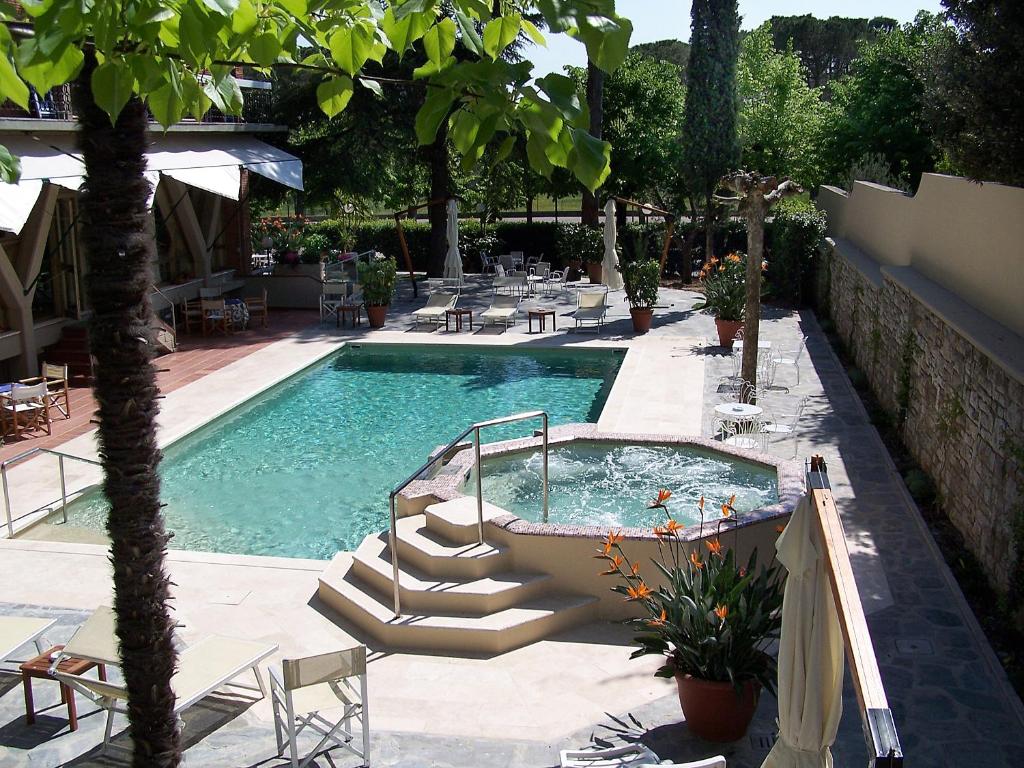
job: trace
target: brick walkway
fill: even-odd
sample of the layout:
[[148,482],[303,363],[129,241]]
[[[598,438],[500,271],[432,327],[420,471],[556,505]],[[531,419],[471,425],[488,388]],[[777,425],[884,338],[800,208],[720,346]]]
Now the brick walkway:
[[[253,328],[227,336],[204,337],[197,335],[180,335],[178,352],[158,358],[155,363],[159,371],[157,379],[161,393],[167,394],[293,333],[316,323],[318,318],[316,312],[300,310],[271,311],[268,328]],[[0,461],[34,447],[53,448],[96,427],[92,420],[96,405],[90,387],[73,387],[69,393],[71,417],[65,420],[59,413],[53,414],[52,434],[37,433],[15,440],[11,435],[0,449]]]

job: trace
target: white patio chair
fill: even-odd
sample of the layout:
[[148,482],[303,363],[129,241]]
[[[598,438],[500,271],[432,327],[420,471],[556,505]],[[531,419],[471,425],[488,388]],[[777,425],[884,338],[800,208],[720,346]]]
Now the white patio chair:
[[565,750],[560,752],[560,768],[654,768],[658,766],[662,768],[727,768],[725,758],[721,755],[696,761],[681,763],[669,763],[661,762],[657,755],[643,744],[636,743],[605,749]]
[[323,323],[327,317],[334,315],[336,317],[338,309],[344,304],[348,293],[348,284],[343,282],[325,282],[322,286],[322,290],[319,303],[320,315],[320,322]]
[[39,376],[21,380],[20,383],[30,385],[42,383],[46,383],[48,392],[49,405],[58,411],[66,418],[70,418],[69,389],[68,383],[69,375],[69,366],[65,364],[52,364],[45,362],[41,363]]
[[806,350],[807,337],[804,336],[794,352],[790,353],[782,352],[777,355],[772,355],[771,360],[773,367],[782,366],[790,366],[796,369],[796,384],[800,385],[800,361]]
[[[320,753],[339,746],[351,751],[368,767],[370,763],[370,740],[367,707],[368,697],[365,646],[298,659],[283,660],[281,675],[273,667],[269,671],[278,755],[283,755],[286,747],[289,751],[292,768],[304,768]],[[321,739],[300,764],[298,755],[297,735],[307,728],[321,735]],[[361,727],[361,750],[352,745],[356,735],[352,729],[352,719],[356,719]],[[338,720],[329,719],[320,713],[337,710]],[[352,682],[352,678],[358,678],[358,689]]]
[[0,414],[3,424],[3,433],[12,432],[18,438],[25,432],[43,430],[47,435],[51,435],[50,401],[48,384],[44,381],[33,385],[14,383],[10,392],[0,395]]
[[512,262],[513,270],[525,271],[525,252],[521,251],[511,251],[510,255]]
[[580,291],[577,295],[577,308],[572,315],[576,323],[576,331],[588,324],[596,326],[598,334],[603,328],[608,308],[607,301],[607,290],[603,291]]
[[795,413],[787,417],[779,417],[774,415],[762,423],[762,430],[767,436],[766,440],[771,440],[773,436],[780,436],[781,439],[794,438],[794,457],[797,453],[798,435],[798,428],[807,400],[806,396],[800,399]]
[[528,268],[528,285],[531,293],[540,293],[546,295],[548,286],[547,284],[551,273],[551,267],[550,263],[544,262],[536,262],[534,265]]
[[455,307],[459,297],[459,293],[440,289],[429,295],[426,305],[412,312],[417,327],[422,321],[428,323],[433,322],[437,327],[444,320],[446,311]]
[[724,438],[722,442],[730,446],[752,450],[766,450],[767,444],[767,435],[764,431],[764,420],[759,416],[737,420],[723,421],[722,428]]
[[518,314],[521,301],[521,297],[512,295],[495,294],[490,306],[479,315],[483,324],[503,322],[506,330],[510,324],[514,325]]
[[515,268],[513,258],[511,254],[502,254],[497,257],[498,263],[506,275],[511,273]]
[[498,264],[498,259],[489,255],[485,252],[480,252],[481,266],[481,274],[486,274],[489,272],[496,273],[496,268]]

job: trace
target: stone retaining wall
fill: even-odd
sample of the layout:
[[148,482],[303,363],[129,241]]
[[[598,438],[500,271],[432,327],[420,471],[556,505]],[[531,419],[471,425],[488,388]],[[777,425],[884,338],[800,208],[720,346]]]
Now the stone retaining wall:
[[[944,297],[909,267],[883,267],[852,245],[841,241],[828,249],[821,274],[820,296],[857,366],[864,372],[877,399],[898,426],[904,442],[914,459],[934,479],[945,511],[996,587],[1006,591],[1021,547],[1014,534],[1015,521],[1024,513],[1024,384],[1018,364],[1024,341],[1007,330],[996,346],[1013,354],[1004,356],[985,348],[956,325],[971,319],[970,310],[949,298],[949,312],[934,299]],[[976,317],[976,328],[986,328],[987,319]]]

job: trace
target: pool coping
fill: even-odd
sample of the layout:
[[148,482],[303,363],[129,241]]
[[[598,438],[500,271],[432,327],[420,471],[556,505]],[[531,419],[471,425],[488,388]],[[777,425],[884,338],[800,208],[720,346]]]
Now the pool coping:
[[[612,444],[623,443],[676,446],[686,446],[721,454],[776,471],[779,502],[727,517],[709,515],[704,523],[685,526],[677,535],[682,541],[693,541],[710,534],[725,520],[731,530],[791,515],[805,491],[803,469],[799,461],[780,459],[764,452],[734,447],[708,438],[632,432],[609,432],[599,430],[596,423],[576,423],[552,427],[549,431],[549,447],[579,442]],[[510,512],[488,518],[490,524],[514,534],[603,539],[613,530],[627,540],[657,540],[652,527],[616,527],[527,521]],[[412,482],[400,495],[409,502],[426,496],[436,498],[439,502],[466,497],[463,487],[476,463],[470,442],[452,455],[434,475]],[[503,456],[540,448],[543,438],[538,436],[481,444],[481,459]],[[440,446],[432,455],[437,456]]]

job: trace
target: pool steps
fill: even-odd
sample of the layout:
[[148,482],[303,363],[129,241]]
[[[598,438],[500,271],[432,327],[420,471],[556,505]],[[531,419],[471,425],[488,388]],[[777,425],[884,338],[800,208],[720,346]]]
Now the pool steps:
[[[503,546],[477,544],[475,499],[465,497],[428,506],[424,513],[400,519],[398,526],[400,562],[399,583],[404,616],[396,619],[393,614],[391,553],[386,534],[369,535],[354,553],[339,553],[321,575],[318,595],[325,603],[389,648],[499,654],[595,619],[597,600],[593,596],[551,592],[551,575],[540,573],[526,573],[513,570],[509,552]],[[495,506],[485,505],[485,520],[508,513]]]

